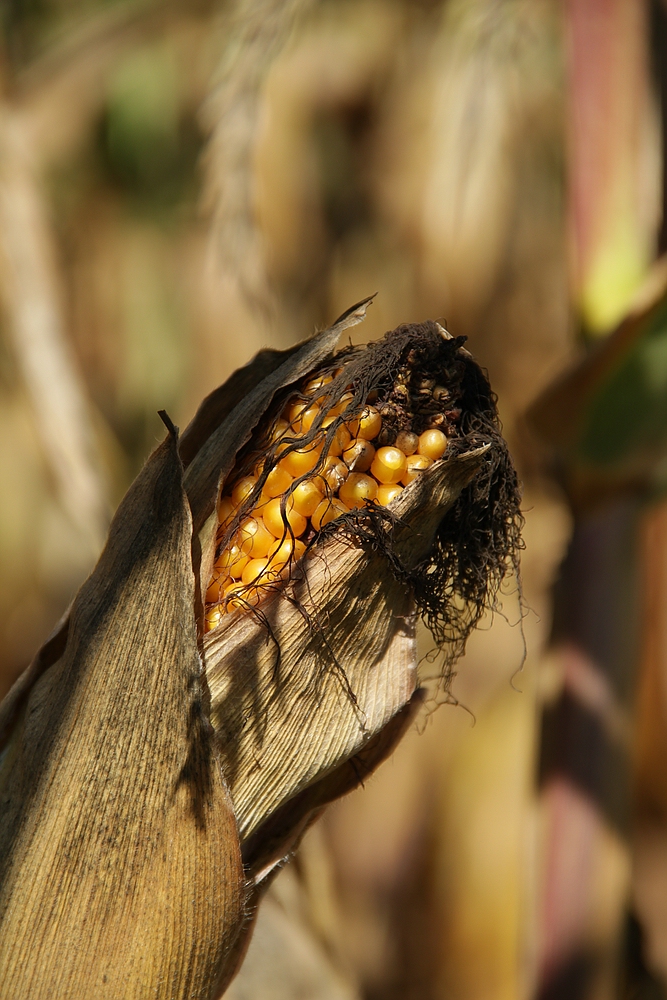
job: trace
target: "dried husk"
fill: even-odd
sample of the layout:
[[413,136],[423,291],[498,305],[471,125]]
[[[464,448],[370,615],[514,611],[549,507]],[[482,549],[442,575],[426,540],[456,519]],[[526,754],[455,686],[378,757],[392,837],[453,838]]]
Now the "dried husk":
[[273,872],[326,803],[354,787],[390,753],[420,705],[414,633],[416,612],[412,594],[396,565],[408,572],[428,553],[443,517],[484,463],[487,447],[456,451],[404,490],[394,507],[386,547],[355,538],[354,530],[324,533],[281,591],[268,596],[258,613],[237,612],[203,639],[201,589],[211,571],[216,527],[216,500],[237,455],[279,393],[330,357],[343,329],[363,319],[369,300],[363,300],[326,331],[288,352],[264,351],[205,401],[178,446],[175,428],[150,459],[118,510],[101,561],[78,595],[71,610],[0,707],[0,794],[3,800],[0,821],[0,981],[12,986],[7,995],[123,998],[220,996],[242,958],[250,926],[248,914]]
[[191,549],[192,521],[184,490],[176,434],[171,432],[149,461],[118,510],[101,560],[73,604],[64,653],[30,688],[4,752],[0,774],[2,821],[0,828],[0,984],[6,997],[210,997],[224,975],[226,960],[238,933],[244,902],[244,879],[234,815],[202,704],[202,672],[196,637]]
[[[271,594],[263,604],[261,617],[240,611],[204,639],[204,653],[211,700],[211,714],[234,804],[246,861],[252,875],[260,880],[272,863],[284,856],[314,810],[339,794],[337,782],[308,796],[299,794],[330,775],[365,748],[381,759],[388,751],[385,745],[370,744],[410,703],[418,689],[415,631],[416,612],[411,592],[391,572],[384,553],[354,544],[348,537],[332,535],[303,560],[285,592]],[[395,532],[394,553],[408,565],[421,559],[431,546],[439,521],[480,467],[484,448],[437,464],[403,492],[394,510],[401,523]],[[356,774],[356,783],[370,770],[368,758]],[[401,720],[396,727],[395,741],[404,729]]]

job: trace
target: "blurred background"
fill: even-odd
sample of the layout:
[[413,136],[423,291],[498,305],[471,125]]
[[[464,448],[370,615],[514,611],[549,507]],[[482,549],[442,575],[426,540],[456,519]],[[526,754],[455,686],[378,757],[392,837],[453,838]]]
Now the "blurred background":
[[[664,138],[667,103],[667,6],[660,0],[103,0],[4,0],[0,16],[0,694],[4,694],[61,615],[100,551],[111,512],[161,434],[159,407],[184,427],[202,397],[262,346],[286,347],[335,319],[350,303],[379,292],[356,341],[370,340],[403,322],[440,318],[489,371],[524,491],[523,606],[515,579],[507,581],[501,609],[472,637],[445,706],[433,694],[419,723],[367,786],[331,807],[268,892],[244,968],[227,995],[237,1000],[665,1000],[667,993],[667,313]],[[421,666],[426,685],[435,668],[426,657]]]

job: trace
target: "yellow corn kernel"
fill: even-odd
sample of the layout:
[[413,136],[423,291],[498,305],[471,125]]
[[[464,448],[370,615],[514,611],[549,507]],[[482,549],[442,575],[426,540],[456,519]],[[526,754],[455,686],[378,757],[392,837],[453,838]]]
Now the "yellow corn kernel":
[[370,468],[375,455],[375,449],[369,441],[361,437],[351,439],[349,444],[342,454],[342,459],[351,471],[362,473],[367,472]]
[[437,429],[431,429],[423,432],[419,438],[418,453],[433,460],[437,460],[444,455],[447,445],[447,439],[445,434],[441,431]]
[[310,517],[324,497],[322,492],[317,486],[313,479],[304,481],[295,487],[289,499],[294,510],[298,513],[305,517]]
[[289,563],[298,561],[303,555],[306,549],[305,543],[298,539],[293,539],[288,537],[281,541],[274,540],[274,548],[270,550],[268,558],[271,569],[278,572]]
[[419,442],[419,437],[414,433],[410,431],[400,431],[396,438],[395,446],[407,456],[414,454],[417,450]]
[[334,406],[329,410],[329,416],[334,417],[341,415],[348,407],[352,402],[354,398],[353,394],[350,392],[346,392]]
[[269,472],[262,490],[262,496],[272,498],[284,494],[290,488],[292,481],[292,477],[287,470],[277,465]]
[[254,476],[245,476],[238,481],[232,490],[231,497],[232,502],[236,508],[246,499],[256,485],[258,479]]
[[257,588],[249,588],[240,581],[230,585],[226,590],[223,596],[223,608],[228,612],[238,608],[246,608],[249,604],[252,605],[257,603],[259,599]]
[[386,506],[389,504],[402,492],[403,488],[400,484],[383,484],[378,487],[377,500],[381,505]]
[[336,494],[342,485],[349,475],[349,469],[341,459],[334,456],[328,456],[316,478],[316,482],[321,482],[323,490],[327,488]]
[[326,498],[316,509],[312,516],[311,521],[313,527],[317,532],[325,525],[344,514],[348,513],[348,508],[339,500]]
[[370,476],[358,473],[351,473],[348,478],[339,490],[339,497],[348,508],[358,508],[363,507],[366,500],[373,501],[377,496],[377,492],[378,486],[375,480]]
[[357,438],[362,438],[369,441],[377,437],[382,427],[382,417],[376,408],[372,406],[366,406],[362,410],[358,417],[350,421],[348,425],[353,436]]
[[[351,435],[345,424],[341,424],[336,431],[334,435],[328,451],[328,456],[340,457],[343,451],[349,444],[351,440]],[[329,415],[323,422],[322,426],[325,430],[335,421],[336,417]]]
[[236,579],[240,577],[247,558],[241,550],[240,545],[235,541],[222,552],[216,561],[214,569],[222,575],[228,575]]
[[271,575],[269,568],[269,558],[257,558],[249,561],[244,568],[242,576],[242,581],[245,586],[255,583],[259,585],[263,583],[269,582]]
[[333,381],[333,377],[330,375],[323,375],[311,379],[306,385],[303,390],[304,395],[314,395],[319,390]]
[[219,625],[225,611],[221,605],[215,605],[206,611],[204,619],[204,627],[206,632],[212,631],[214,629]]
[[220,524],[225,524],[230,520],[235,508],[235,507],[230,497],[226,496],[220,498],[218,505],[218,520]]
[[288,421],[281,417],[275,424],[270,436],[271,444],[283,437],[289,427]]
[[433,464],[432,460],[424,455],[417,454],[409,456],[406,460],[406,469],[400,481],[405,485],[407,485],[411,482],[426,469]]
[[293,429],[295,422],[299,420],[303,411],[308,408],[309,403],[301,399],[297,399],[285,405],[284,416]]
[[242,522],[239,528],[239,535],[241,551],[252,560],[266,556],[274,541],[274,537],[266,528],[261,517],[249,517]]
[[279,462],[279,467],[286,471],[294,478],[298,478],[306,474],[312,470],[318,462],[321,449],[321,445],[311,444],[302,449],[297,449],[285,455]]
[[[281,498],[277,497],[269,501],[263,508],[263,519],[265,528],[276,538],[282,538],[285,534],[289,535],[289,531],[284,522],[281,507]],[[296,511],[288,498],[286,504],[285,516],[294,536],[302,535],[307,526],[306,518]]]
[[299,434],[306,433],[310,428],[317,417],[321,413],[321,408],[315,403],[306,403],[301,400],[292,404],[288,409],[288,417],[292,433]]
[[219,602],[226,587],[230,585],[233,581],[228,574],[216,574],[209,584],[206,594],[206,604],[213,604]]
[[370,470],[372,474],[380,483],[387,484],[393,484],[399,482],[406,468],[406,457],[400,449],[390,446],[386,446],[377,450]]

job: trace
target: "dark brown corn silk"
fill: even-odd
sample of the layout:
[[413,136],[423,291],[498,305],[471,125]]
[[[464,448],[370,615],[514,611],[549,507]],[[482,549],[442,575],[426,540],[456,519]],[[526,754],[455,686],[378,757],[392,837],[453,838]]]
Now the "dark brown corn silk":
[[[272,591],[281,589],[309,550],[334,532],[343,532],[356,542],[384,552],[395,575],[413,591],[417,607],[450,663],[461,653],[467,637],[486,607],[492,606],[507,569],[517,569],[521,525],[519,485],[499,425],[495,398],[485,374],[463,346],[464,338],[452,338],[435,322],[398,327],[378,342],[362,347],[348,347],[325,359],[304,378],[277,393],[255,432],[239,453],[220,500],[215,566],[206,597],[206,628],[215,630],[226,613],[241,610],[260,612],[263,599]],[[486,447],[481,469],[442,520],[429,554],[412,567],[392,550],[396,496],[436,460],[447,459]]]

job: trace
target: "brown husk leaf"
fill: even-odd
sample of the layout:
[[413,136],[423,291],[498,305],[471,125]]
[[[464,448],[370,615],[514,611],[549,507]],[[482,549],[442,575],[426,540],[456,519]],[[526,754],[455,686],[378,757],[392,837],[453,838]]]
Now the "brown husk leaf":
[[30,689],[8,743],[0,770],[0,980],[4,997],[51,997],[211,997],[225,974],[226,958],[238,934],[244,903],[244,880],[236,824],[209,726],[202,709],[201,664],[196,639],[191,551],[192,521],[183,487],[175,433],[171,433],[148,462],[118,510],[99,563],[73,604],[64,652]]

